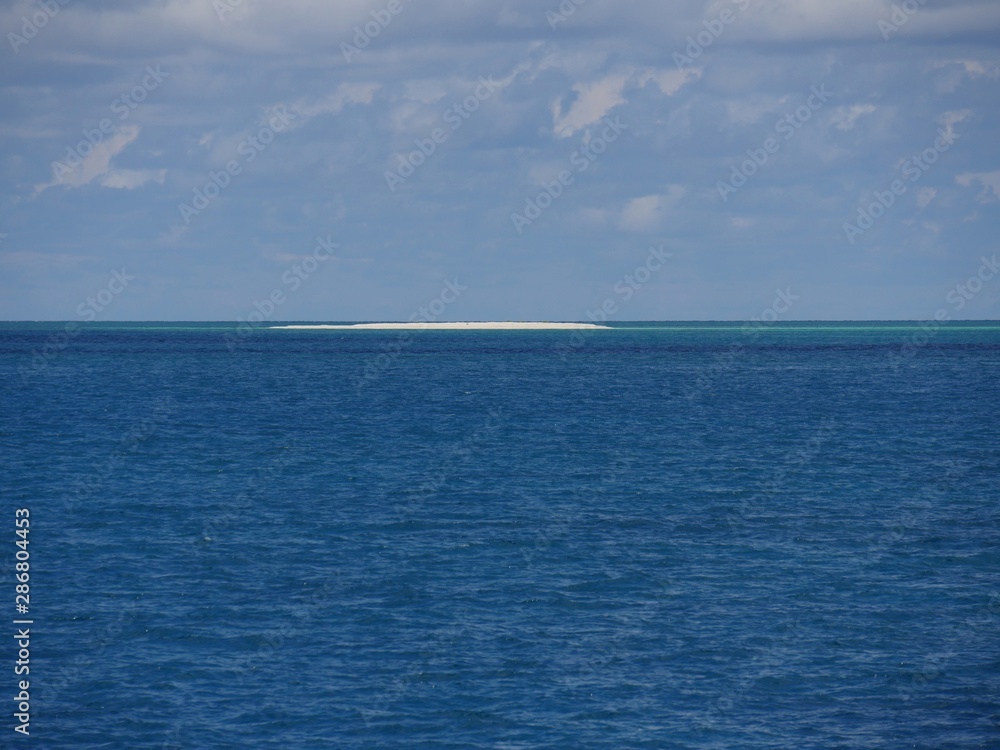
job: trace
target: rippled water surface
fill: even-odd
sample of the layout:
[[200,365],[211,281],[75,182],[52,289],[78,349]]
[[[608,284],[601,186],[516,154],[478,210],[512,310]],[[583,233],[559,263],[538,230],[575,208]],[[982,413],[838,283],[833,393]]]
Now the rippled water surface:
[[[736,324],[622,324],[610,331],[550,332],[237,331],[226,324],[100,324],[66,332],[64,324],[0,324],[2,481],[8,613],[13,620],[14,507],[31,509],[32,722],[30,743],[14,733],[9,704],[0,746],[51,748],[1000,748],[1000,324],[956,324],[924,332],[913,324],[786,324],[751,330]],[[16,678],[8,667],[0,689],[13,698]],[[17,658],[10,637],[4,661]]]

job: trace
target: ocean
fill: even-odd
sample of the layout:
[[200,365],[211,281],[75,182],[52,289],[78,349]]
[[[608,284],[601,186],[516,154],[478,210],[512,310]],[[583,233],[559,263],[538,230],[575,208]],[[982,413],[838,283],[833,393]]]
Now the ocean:
[[[232,323],[0,323],[3,549],[8,621],[30,619],[30,672],[17,675],[19,625],[7,624],[0,689],[7,703],[0,747],[105,748],[998,748],[1000,737],[1000,322],[870,323],[616,323],[607,331],[381,331],[237,330]],[[17,553],[30,553],[30,605],[15,611]],[[30,515],[30,545],[17,546],[15,519]],[[16,730],[26,703],[30,737]]]

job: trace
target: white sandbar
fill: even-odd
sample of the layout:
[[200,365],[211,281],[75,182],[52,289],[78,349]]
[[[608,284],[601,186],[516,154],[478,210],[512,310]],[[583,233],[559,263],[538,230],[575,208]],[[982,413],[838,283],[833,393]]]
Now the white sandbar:
[[456,322],[366,323],[339,325],[295,325],[275,326],[271,328],[305,330],[351,330],[368,329],[389,330],[404,329],[427,330],[568,330],[591,329],[605,329],[609,327],[588,323],[552,322],[524,322],[509,321],[505,322]]

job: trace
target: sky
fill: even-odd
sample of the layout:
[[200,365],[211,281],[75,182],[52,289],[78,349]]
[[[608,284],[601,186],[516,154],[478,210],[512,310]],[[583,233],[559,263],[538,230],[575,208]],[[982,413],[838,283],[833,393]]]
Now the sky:
[[0,320],[141,320],[406,321],[418,316],[439,320],[746,320],[770,313],[783,319],[1000,319],[1000,3],[992,0],[499,0],[479,4],[449,0],[106,0],[0,1]]

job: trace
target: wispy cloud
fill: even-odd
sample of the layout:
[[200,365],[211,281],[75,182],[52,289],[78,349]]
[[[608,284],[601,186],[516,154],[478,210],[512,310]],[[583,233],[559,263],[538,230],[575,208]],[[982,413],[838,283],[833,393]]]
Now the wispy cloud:
[[628,87],[642,88],[651,83],[655,83],[663,95],[670,96],[675,94],[687,83],[701,76],[700,71],[695,69],[680,70],[674,69],[642,69],[628,68],[621,72],[610,74],[589,82],[576,83],[571,87],[576,96],[569,108],[564,111],[563,97],[556,98],[552,105],[553,133],[561,138],[567,138],[599,121],[616,107],[627,103],[625,92]]
[[68,166],[62,162],[57,162],[52,165],[53,177],[52,181],[36,185],[34,191],[35,197],[50,187],[63,186],[73,188],[78,188],[96,181],[100,185],[111,188],[133,189],[151,180],[162,183],[167,170],[116,170],[112,168],[112,159],[138,138],[140,131],[139,126],[129,125],[121,128],[107,138],[93,146],[89,154],[74,166]]
[[956,176],[956,182],[965,187],[970,187],[975,183],[979,183],[982,187],[982,191],[978,197],[979,201],[984,203],[993,201],[1000,200],[1000,170],[991,172],[967,173]]
[[290,109],[305,118],[310,118],[325,114],[336,114],[342,111],[348,104],[360,104],[367,105],[371,104],[375,95],[383,86],[378,83],[341,83],[330,95],[317,99],[300,99],[290,105]]
[[665,213],[674,206],[687,192],[683,186],[673,185],[668,188],[667,193],[642,196],[629,201],[622,210],[619,219],[619,225],[621,229],[631,232],[647,232],[659,228]]
[[870,104],[856,104],[853,105],[837,107],[834,111],[832,117],[832,122],[835,127],[841,130],[847,131],[853,129],[855,124],[861,117],[871,114],[876,111],[875,106]]

